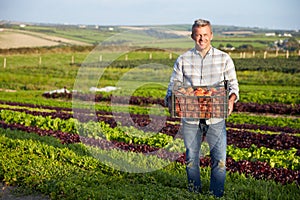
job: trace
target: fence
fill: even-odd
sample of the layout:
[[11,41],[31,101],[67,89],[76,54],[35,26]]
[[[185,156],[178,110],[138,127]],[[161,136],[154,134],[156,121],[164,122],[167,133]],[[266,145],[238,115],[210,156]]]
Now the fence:
[[262,58],[266,59],[267,58],[280,57],[284,57],[288,59],[291,56],[300,56],[300,50],[292,52],[288,51],[280,51],[276,50],[278,51],[252,51],[243,52],[233,51],[229,51],[228,54],[233,58]]
[[[237,58],[241,59],[252,58],[265,58],[263,59],[278,57],[286,58],[287,59],[292,56],[300,56],[300,50],[296,52],[282,51],[251,51],[253,52],[247,51],[249,52],[229,51],[228,53],[233,59],[237,59]],[[178,56],[177,53],[171,53],[173,52],[168,53],[164,52],[164,55],[160,55],[159,57],[155,54],[151,52],[142,52],[143,56],[138,57],[139,60],[140,59],[150,59],[148,60],[157,59],[174,59]],[[82,59],[77,59],[80,61],[77,61],[75,55],[70,55],[72,56],[66,56],[66,60],[63,64],[73,64],[82,62]],[[131,56],[130,54],[126,54],[121,56],[118,60],[133,60],[137,59],[137,57],[135,56]],[[8,57],[3,57],[3,68],[7,68],[9,61],[10,63],[10,58]],[[43,63],[43,56],[41,55],[37,57],[36,64],[40,67]],[[100,62],[104,61],[104,59],[106,55],[99,55],[99,57],[98,61]]]

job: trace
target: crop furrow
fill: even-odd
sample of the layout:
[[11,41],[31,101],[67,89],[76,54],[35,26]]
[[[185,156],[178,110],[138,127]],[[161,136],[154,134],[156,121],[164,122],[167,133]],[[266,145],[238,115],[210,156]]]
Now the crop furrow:
[[[165,150],[153,147],[146,145],[130,145],[123,142],[99,140],[95,141],[94,139],[80,137],[74,134],[69,134],[58,131],[44,130],[34,127],[27,127],[23,125],[17,124],[7,124],[0,120],[0,126],[4,128],[16,129],[28,132],[32,132],[37,134],[41,136],[51,135],[59,139],[64,144],[81,142],[85,144],[99,147],[104,150],[118,148],[126,151],[130,151],[140,153],[144,153],[158,156],[159,158],[172,160],[180,163],[185,165],[185,154],[181,153],[177,153],[169,152]],[[257,179],[269,180],[273,180],[282,184],[289,184],[294,182],[299,185],[300,181],[300,170],[293,170],[282,168],[272,168],[267,162],[242,160],[238,161],[233,160],[231,157],[227,157],[226,164],[227,169],[225,169],[231,173],[235,173],[244,174],[247,176],[251,176]],[[210,166],[210,157],[201,157],[200,162],[200,167],[206,167]]]
[[[295,116],[300,115],[300,104],[293,105],[289,104],[279,103],[272,103],[262,104],[250,102],[236,102],[234,109],[235,112],[241,112],[262,113],[279,114]],[[132,97],[120,96],[104,96],[101,94],[93,95],[95,94],[76,94],[75,98],[82,101],[108,102],[111,102],[112,98],[113,98],[114,103],[121,104],[139,105],[139,106],[155,104],[159,105],[164,106],[164,100],[160,98],[144,97],[130,96]],[[63,108],[46,106],[42,106],[23,103],[19,103],[9,102],[0,101],[1,104],[14,105],[19,105],[26,106],[34,108],[39,108],[60,110],[65,108]],[[47,98],[63,98],[72,99],[72,94],[63,94],[65,93],[59,94],[48,94],[46,93],[42,95]],[[66,109],[69,111],[72,109]]]
[[[110,121],[111,127],[116,125],[111,118],[115,118],[118,120],[121,118],[128,118],[128,113],[121,113],[123,112],[114,113],[106,111],[98,111],[94,112],[86,109],[78,109],[75,116],[78,120],[82,122],[95,121],[95,117],[97,114],[98,121]],[[244,129],[259,130],[276,132],[291,133],[300,133],[300,129],[287,127],[262,125],[242,123],[238,124],[226,121],[227,127],[232,128]],[[73,117],[72,109],[63,109],[47,107],[47,109],[57,110],[57,112],[52,112],[32,111],[21,108],[2,108],[2,110],[10,110],[15,111],[24,112],[28,114],[46,116],[50,116],[54,118],[68,119]],[[160,120],[165,120],[167,124],[173,122],[179,123],[180,119],[168,117],[157,116],[153,116],[149,117],[149,115],[137,114],[129,114],[133,122],[141,127],[146,127],[152,121],[157,119]],[[151,129],[149,126],[147,128]]]
[[12,123],[14,124],[10,124],[3,122],[5,121],[0,121],[0,127],[5,128],[3,129],[19,130],[30,133],[35,133],[41,136],[52,136],[59,139],[63,145],[64,144],[76,143],[80,142],[80,140],[79,136],[80,135],[67,133],[60,131],[46,130],[38,128],[38,127],[31,126],[27,126],[20,124]]
[[[241,129],[237,130],[228,128],[228,144],[232,144],[237,146],[241,148],[247,148],[253,144],[257,146],[264,146],[273,149],[288,149],[292,147],[299,149],[297,155],[300,155],[300,137],[284,133],[278,134],[262,134],[248,131]],[[150,120],[147,115],[142,118],[138,115],[133,115],[132,118],[124,117],[123,114],[112,116],[98,116],[98,120],[110,125],[113,128],[117,126],[117,122],[119,122],[124,126],[132,126],[133,122],[140,127],[137,128],[145,132],[156,130],[157,128],[156,126],[161,122],[161,118],[154,118],[152,119],[154,123],[148,123],[152,120]],[[173,137],[181,137],[180,132],[180,125],[176,124],[165,123],[159,131],[160,132]],[[27,109],[26,113],[36,116],[41,116],[45,117],[50,115],[53,119],[58,118],[65,120],[72,118],[71,114],[66,113],[52,112],[51,113],[47,112],[29,111]],[[90,118],[92,117],[89,114],[85,113],[83,116]]]
[[262,146],[269,148],[280,150],[283,149],[289,149],[293,147],[298,149],[298,153],[300,156],[300,137],[290,135],[285,133],[279,134],[271,134],[273,135],[266,134],[262,134],[250,132],[243,130],[236,130],[228,129],[227,132],[227,141],[229,145],[235,145],[241,148],[248,148],[253,144],[259,147]]

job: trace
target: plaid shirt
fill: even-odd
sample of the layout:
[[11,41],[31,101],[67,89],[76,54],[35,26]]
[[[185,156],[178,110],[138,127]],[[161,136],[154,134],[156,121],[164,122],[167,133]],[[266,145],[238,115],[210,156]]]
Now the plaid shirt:
[[229,97],[233,92],[237,97],[236,102],[239,98],[239,90],[234,63],[228,54],[213,47],[212,46],[203,59],[200,54],[195,48],[191,49],[178,57],[174,65],[173,72],[171,76],[170,81],[167,92],[166,99],[171,96],[174,82],[177,81],[181,83],[185,86],[212,86],[221,82],[228,79],[229,93]]

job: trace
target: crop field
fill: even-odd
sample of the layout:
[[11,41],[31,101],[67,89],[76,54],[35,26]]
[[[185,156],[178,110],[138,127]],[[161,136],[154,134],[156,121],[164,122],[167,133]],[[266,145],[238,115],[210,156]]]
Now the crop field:
[[[187,192],[187,181],[185,167],[185,154],[179,119],[171,117],[164,105],[164,98],[174,62],[181,50],[167,51],[153,48],[121,51],[114,47],[111,52],[93,53],[87,49],[73,50],[64,46],[57,49],[41,48],[36,52],[19,53],[14,51],[0,53],[0,177],[2,185],[18,187],[17,195],[38,195],[44,199],[216,199],[208,192],[210,177],[210,161],[207,143],[203,144],[200,164],[203,189],[203,194],[195,194]],[[240,86],[240,101],[235,105],[234,112],[226,119],[228,143],[226,164],[227,170],[224,199],[300,199],[300,193],[300,61],[296,52],[287,59],[284,54],[267,58],[259,57],[240,58],[238,51],[234,59]],[[40,27],[39,31],[57,36],[66,34],[66,31]],[[95,38],[93,31],[86,31],[80,41],[93,43]],[[106,87],[115,87],[112,91],[91,91],[92,88],[102,89]],[[67,39],[76,39],[73,32],[69,32]],[[140,36],[142,41],[146,37]]]

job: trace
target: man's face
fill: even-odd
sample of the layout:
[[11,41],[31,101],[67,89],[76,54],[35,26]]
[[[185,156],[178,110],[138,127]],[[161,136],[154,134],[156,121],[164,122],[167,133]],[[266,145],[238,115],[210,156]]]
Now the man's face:
[[210,47],[213,36],[212,32],[209,26],[206,26],[202,27],[195,27],[193,30],[192,38],[195,42],[196,46],[197,49],[201,51],[204,50],[208,50]]

